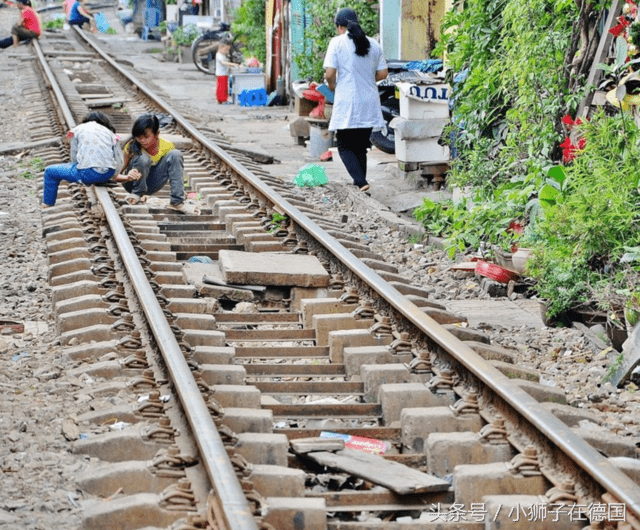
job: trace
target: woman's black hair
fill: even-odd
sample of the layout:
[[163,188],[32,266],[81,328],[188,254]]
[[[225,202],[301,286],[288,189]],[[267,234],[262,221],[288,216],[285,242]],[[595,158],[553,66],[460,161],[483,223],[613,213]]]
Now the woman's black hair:
[[354,43],[355,47],[356,55],[363,57],[367,55],[369,51],[370,47],[370,43],[366,35],[360,26],[358,22],[354,22],[350,21],[347,26],[348,36]]
[[356,54],[363,57],[368,54],[370,47],[370,43],[366,35],[359,24],[357,15],[353,9],[349,8],[342,8],[337,13],[335,19],[336,26],[340,26],[347,27],[348,37],[354,42],[356,50]]
[[94,122],[108,129],[114,133],[116,132],[115,128],[108,117],[100,111],[91,111],[83,118],[82,123]]
[[136,138],[143,135],[148,128],[155,134],[158,134],[160,128],[159,119],[154,114],[143,114],[137,118],[132,127],[132,138],[127,143],[125,147],[127,149],[134,155],[140,154],[142,148]]

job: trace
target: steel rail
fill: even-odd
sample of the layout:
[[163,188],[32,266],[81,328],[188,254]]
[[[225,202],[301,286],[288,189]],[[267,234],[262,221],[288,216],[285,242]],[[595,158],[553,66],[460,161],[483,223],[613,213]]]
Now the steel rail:
[[175,121],[202,145],[211,151],[241,176],[254,188],[328,250],[343,264],[380,295],[394,308],[465,367],[544,435],[599,484],[613,495],[636,515],[640,517],[640,487],[589,444],[573,432],[567,425],[541,406],[536,400],[470,348],[429,317],[331,236],[257,177],[200,132],[175,110],[141,82],[122,68],[85,35],[77,32],[111,65],[163,109],[174,117]]
[[[103,210],[130,279],[173,381],[177,392],[201,453],[201,457],[217,496],[220,500],[226,525],[232,530],[258,530],[258,527],[217,428],[172,330],[150,285],[120,217],[106,188],[92,186]],[[47,65],[38,42],[33,42],[45,70],[51,75],[50,82],[70,129],[77,125],[56,81]]]

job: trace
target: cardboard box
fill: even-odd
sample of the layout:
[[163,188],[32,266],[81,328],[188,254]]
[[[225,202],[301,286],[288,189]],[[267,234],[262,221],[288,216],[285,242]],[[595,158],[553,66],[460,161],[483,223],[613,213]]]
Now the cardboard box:
[[300,98],[296,94],[294,102],[294,112],[299,116],[309,116],[310,112],[317,106],[318,102],[311,101],[304,98]]

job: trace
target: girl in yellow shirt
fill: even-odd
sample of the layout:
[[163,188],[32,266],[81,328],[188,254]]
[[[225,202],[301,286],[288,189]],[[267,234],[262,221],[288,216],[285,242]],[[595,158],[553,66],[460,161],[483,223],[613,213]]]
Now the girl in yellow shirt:
[[160,127],[158,118],[151,114],[143,114],[134,122],[132,129],[132,139],[124,146],[125,167],[129,171],[137,171],[140,176],[139,180],[128,182],[123,184],[128,193],[125,199],[129,204],[145,203],[148,196],[158,192],[169,180],[171,193],[169,208],[181,212],[186,212],[184,202],[185,198],[183,174],[183,160],[181,152],[175,148],[172,142],[160,137],[159,132]]

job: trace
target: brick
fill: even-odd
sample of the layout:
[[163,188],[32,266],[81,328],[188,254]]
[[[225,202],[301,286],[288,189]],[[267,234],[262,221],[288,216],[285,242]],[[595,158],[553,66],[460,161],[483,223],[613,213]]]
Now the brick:
[[268,512],[263,520],[279,530],[325,530],[327,527],[326,512],[326,504],[324,499],[301,498],[267,497]]
[[404,408],[401,413],[401,439],[404,452],[409,452],[420,454],[425,452],[426,441],[430,434],[444,432],[462,432],[467,431],[478,432],[485,423],[479,414],[463,414],[456,416],[449,407],[438,406],[426,408]]
[[328,337],[330,332],[339,330],[352,329],[361,329],[368,330],[374,323],[373,319],[356,320],[351,314],[343,314],[321,315],[313,315],[311,328],[316,329],[316,344],[319,346],[328,346]]
[[498,444],[492,444],[480,440],[480,436],[475,432],[437,432],[427,435],[425,449],[429,473],[439,477],[453,473],[455,466],[467,464],[483,464],[497,462],[509,462],[515,455],[510,443]]
[[456,467],[454,471],[453,486],[455,493],[455,502],[467,506],[473,503],[481,503],[485,495],[507,495],[515,490],[527,495],[544,495],[551,486],[542,475],[525,477],[511,473],[504,462],[476,465],[461,465]]
[[309,298],[300,301],[300,310],[302,319],[303,327],[308,328],[312,327],[313,323],[313,317],[316,315],[341,314],[351,314],[358,306],[358,304],[346,304],[335,298]]
[[250,462],[254,464],[276,465],[286,467],[288,459],[288,452],[289,444],[287,436],[283,434],[255,433],[239,433],[238,440],[234,447],[235,452],[243,456]]
[[261,405],[261,394],[256,387],[249,385],[218,384],[212,386],[214,393],[214,398],[225,408],[237,408],[260,409]]
[[305,485],[306,475],[304,471],[285,467],[269,465],[253,465],[249,480],[253,483],[255,490],[264,497],[270,497],[274,496],[283,497],[305,497]]
[[370,333],[368,329],[351,329],[349,330],[340,330],[330,331],[328,335],[328,345],[330,349],[330,358],[333,363],[340,364],[344,362],[344,350],[349,347],[384,346],[391,344],[393,337],[379,337]]
[[443,394],[435,394],[423,383],[408,383],[404,384],[385,384],[380,386],[379,391],[379,399],[381,404],[383,417],[385,425],[389,425],[400,420],[402,409],[412,407],[414,408],[425,407],[448,406],[453,404],[457,398],[453,392],[447,392]]

